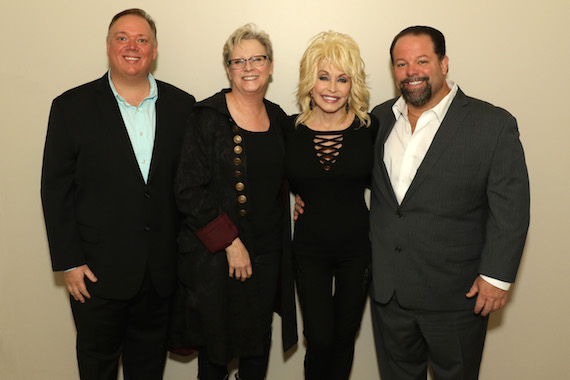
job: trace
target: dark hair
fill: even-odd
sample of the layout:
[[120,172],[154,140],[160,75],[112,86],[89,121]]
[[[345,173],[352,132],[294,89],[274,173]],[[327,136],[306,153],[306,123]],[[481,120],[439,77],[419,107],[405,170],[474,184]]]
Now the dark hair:
[[116,21],[120,18],[124,16],[130,15],[134,15],[145,19],[148,23],[153,33],[154,38],[156,44],[157,38],[157,31],[155,22],[149,14],[143,10],[138,8],[131,8],[118,13],[112,19],[109,25],[108,30],[109,31]]
[[426,26],[412,26],[403,30],[395,36],[390,47],[390,54],[392,65],[394,62],[393,51],[397,41],[402,37],[409,35],[419,36],[420,35],[426,35],[430,37],[433,43],[434,47],[434,51],[438,57],[440,61],[445,57],[446,53],[445,39],[443,34],[438,30],[432,27]]

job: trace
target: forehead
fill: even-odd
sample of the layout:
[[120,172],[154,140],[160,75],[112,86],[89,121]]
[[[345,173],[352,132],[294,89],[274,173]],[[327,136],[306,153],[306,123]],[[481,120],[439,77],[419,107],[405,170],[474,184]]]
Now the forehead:
[[125,15],[116,20],[116,21],[110,29],[109,34],[123,33],[127,33],[144,34],[148,35],[152,34],[151,28],[148,22],[143,18],[139,16],[135,15]]
[[330,73],[330,74],[341,75],[345,74],[344,70],[343,69],[338,67],[330,62],[326,60],[322,60],[318,62],[317,69],[320,73],[320,71],[324,71]]
[[432,40],[430,36],[426,35],[407,35],[398,39],[394,47],[393,54],[395,59],[402,58],[409,55],[417,56],[424,55],[435,55],[434,45]]
[[267,52],[263,44],[256,39],[243,39],[238,44],[234,45],[231,55],[235,57],[237,55],[247,54],[248,53],[254,55],[265,53]]

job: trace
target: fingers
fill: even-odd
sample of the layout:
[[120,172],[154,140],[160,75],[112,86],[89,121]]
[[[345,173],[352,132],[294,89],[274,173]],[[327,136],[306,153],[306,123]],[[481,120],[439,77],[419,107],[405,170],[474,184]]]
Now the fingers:
[[295,197],[295,204],[294,213],[293,217],[295,221],[298,219],[299,215],[303,214],[304,210],[305,204],[302,200],[300,196],[297,194]]
[[66,285],[66,287],[71,296],[78,302],[85,303],[86,299],[91,298],[90,294],[87,289],[84,278],[87,277],[90,281],[94,282],[98,281],[96,277],[86,265],[83,265],[64,273],[64,278]]

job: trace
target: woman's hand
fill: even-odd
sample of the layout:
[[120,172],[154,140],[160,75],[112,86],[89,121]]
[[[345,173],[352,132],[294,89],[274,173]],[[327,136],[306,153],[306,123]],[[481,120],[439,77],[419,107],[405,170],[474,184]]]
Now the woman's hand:
[[232,244],[225,249],[227,257],[229,268],[229,276],[238,280],[241,280],[242,282],[251,277],[252,273],[252,269],[250,257],[247,249],[241,241],[238,236],[232,243]]

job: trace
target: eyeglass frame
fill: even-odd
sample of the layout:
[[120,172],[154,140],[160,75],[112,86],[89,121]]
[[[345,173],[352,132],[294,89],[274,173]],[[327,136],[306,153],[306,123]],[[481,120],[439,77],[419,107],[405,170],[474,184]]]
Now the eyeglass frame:
[[[243,58],[239,58],[231,59],[227,61],[227,65],[230,69],[235,70],[240,70],[246,67],[246,62],[249,62],[252,67],[260,67],[264,65],[267,60],[270,58],[266,55],[255,55],[247,59]],[[251,61],[254,59],[258,59],[256,58],[263,58],[262,62],[258,65],[254,64],[255,61]],[[236,62],[234,64],[239,64],[239,66],[238,67],[232,66],[232,62]]]

